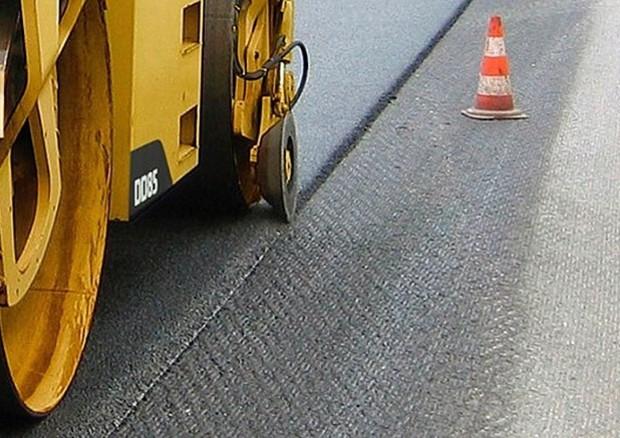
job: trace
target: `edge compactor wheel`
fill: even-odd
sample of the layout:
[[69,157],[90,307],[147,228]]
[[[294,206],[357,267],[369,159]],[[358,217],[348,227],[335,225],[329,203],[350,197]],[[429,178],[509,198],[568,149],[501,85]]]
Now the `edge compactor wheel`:
[[[216,200],[236,209],[246,209],[264,197],[272,206],[280,217],[289,223],[294,218],[298,189],[297,176],[297,142],[291,110],[296,100],[294,76],[284,68],[291,60],[290,52],[293,48],[293,3],[289,0],[212,0],[206,3],[204,21],[203,73],[201,129],[201,166],[206,188],[215,195]],[[275,165],[276,152],[260,152],[264,145],[282,145],[286,138],[294,154],[294,168]],[[285,198],[276,192],[273,182],[288,179]],[[270,164],[261,164],[263,158],[268,160]],[[283,173],[287,169],[292,171],[287,175]],[[301,48],[306,59],[304,45]],[[291,157],[291,151],[286,156]]]
[[258,172],[261,189],[264,197],[283,221],[289,223],[293,220],[297,204],[298,182],[298,148],[296,134],[296,128],[293,114],[289,113],[263,137],[259,151]]
[[[0,294],[3,306],[0,310],[0,412],[4,417],[17,416],[42,417],[52,411],[62,399],[75,375],[90,328],[99,284],[107,228],[110,182],[111,108],[106,33],[100,1],[88,0],[82,10],[77,2],[60,2],[65,22],[61,21],[59,43],[54,50],[61,53],[50,77],[41,76],[42,91],[27,88],[8,125],[5,140],[10,138],[12,126],[18,134],[7,157],[0,162]],[[62,50],[62,26],[66,23],[74,23],[68,41]],[[28,74],[33,75],[34,61],[29,58]],[[36,52],[26,44],[25,53],[31,55]],[[35,103],[30,111],[26,108],[29,98]]]

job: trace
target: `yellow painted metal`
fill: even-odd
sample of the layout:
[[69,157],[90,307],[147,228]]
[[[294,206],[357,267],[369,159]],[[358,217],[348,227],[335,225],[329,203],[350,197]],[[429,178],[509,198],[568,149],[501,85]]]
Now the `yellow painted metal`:
[[[239,12],[238,35],[238,57],[246,71],[258,71],[272,54],[272,42],[270,37],[271,11],[270,1],[244,1]],[[236,80],[234,110],[234,133],[249,140],[255,141],[258,137],[260,126],[260,105],[263,92],[263,81],[247,81],[238,77]]]
[[290,184],[293,177],[294,171],[294,165],[292,152],[290,149],[286,149],[285,154],[284,167],[284,171],[285,181],[287,185]]
[[[200,54],[203,0],[172,0],[157,2],[149,0],[108,0],[106,16],[110,36],[114,109],[114,157],[111,219],[128,221],[131,189],[130,172],[131,152],[156,140],[162,142],[173,185],[198,165],[198,146],[182,140],[189,136],[182,132],[181,121],[186,114],[199,114]],[[233,131],[242,141],[254,145],[254,157],[261,139],[288,111],[288,104],[295,93],[294,79],[291,72],[275,70],[263,81],[249,81],[239,78],[235,80]],[[247,71],[258,70],[274,53],[277,38],[283,37],[281,43],[285,45],[293,42],[294,0],[254,0],[241,2],[238,26],[238,56]],[[259,200],[256,182],[251,167],[240,161],[241,171],[250,202]],[[197,18],[188,25],[187,14],[194,6],[198,11]],[[198,138],[199,119],[189,126]],[[188,38],[188,27],[196,30],[196,37]]]
[[[257,81],[249,81],[240,77],[236,77],[233,110],[233,132],[239,140],[238,166],[245,199],[248,204],[260,201],[261,192],[257,176],[258,153],[262,139],[289,111],[289,104],[295,95],[295,83],[293,73],[287,70],[285,64],[280,64],[277,68],[268,72],[265,79]],[[238,48],[237,56],[246,72],[260,70],[267,61],[276,53],[294,41],[294,0],[246,0],[241,2],[237,26]],[[286,63],[292,62],[292,53],[285,58]],[[247,155],[243,149],[250,144]]]
[[120,1],[116,0],[112,8],[108,8],[105,14],[109,29],[114,28],[117,32],[109,32],[109,42],[113,66],[112,83],[114,123],[113,142],[113,166],[111,212],[111,218],[118,220],[127,220],[129,216],[131,149],[133,132],[132,131],[132,121],[134,117],[133,104],[133,88],[135,63],[132,55],[135,38],[135,28],[134,24],[135,10],[133,1]]
[[[6,79],[5,77],[6,73],[3,68],[0,68],[0,122],[5,120],[5,89]],[[4,138],[4,123],[2,122],[0,125],[0,139]]]
[[[112,54],[114,110],[114,149],[112,215],[113,219],[125,220],[129,218],[129,197],[130,189],[129,173],[130,152],[156,140],[162,141],[173,184],[177,182],[198,164],[197,144],[192,145],[182,141],[181,128],[181,117],[194,109],[198,115],[201,63],[201,34],[203,1],[189,0],[109,0],[106,16],[109,29]],[[197,119],[193,128],[195,139],[200,125]]]
[[5,127],[4,137],[0,140],[0,162],[4,161],[8,154],[10,148],[35,106],[39,95],[53,71],[57,60],[67,40],[84,4],[85,0],[70,0],[68,7],[61,25],[48,22],[54,21],[58,23],[58,0],[21,0],[29,67],[27,89],[17,108]]
[[[108,48],[101,4],[98,0],[89,0],[81,13],[82,1],[71,0],[61,26],[48,23],[58,19],[58,3],[45,0],[30,1],[22,0],[24,15],[37,18],[24,20],[29,71],[29,83],[21,102],[8,125],[7,138],[14,138],[13,149],[0,163],[3,178],[0,182],[1,204],[4,208],[0,223],[5,233],[17,219],[29,216],[5,207],[23,202],[11,196],[22,188],[14,186],[15,178],[11,174],[23,164],[19,160],[28,161],[28,153],[12,156],[22,147],[25,138],[31,137],[36,175],[29,175],[36,180],[33,203],[36,207],[31,227],[15,235],[28,234],[21,257],[29,253],[39,266],[31,277],[23,277],[18,287],[26,292],[18,302],[5,301],[8,306],[0,309],[0,376],[3,388],[10,388],[11,394],[1,394],[1,400],[13,400],[16,408],[35,416],[47,414],[61,400],[74,376],[89,330],[100,278],[109,209],[112,119]],[[2,236],[2,261],[6,264],[7,245],[13,252],[16,240]],[[40,228],[37,223],[47,223],[50,215],[57,216],[51,227]],[[9,277],[21,270],[20,261],[16,260]],[[52,192],[58,193],[62,185],[62,195],[57,203]],[[26,128],[18,137],[17,126]],[[34,102],[28,114],[29,102]]]
[[[171,0],[156,2],[149,0],[108,0],[106,14],[111,49],[114,110],[114,153],[112,207],[111,218],[125,220],[129,219],[130,167],[130,152],[154,140],[162,140],[174,185],[198,164],[198,154],[193,145],[182,145],[180,139],[180,122],[182,115],[199,106],[200,64],[200,42],[188,42],[184,34],[184,10],[197,3],[201,9],[205,0]],[[28,45],[38,54],[29,53],[29,75],[28,90],[6,128],[5,138],[0,141],[0,161],[5,159],[12,144],[32,111],[46,79],[50,75],[60,51],[77,19],[84,0],[71,0],[61,24],[57,25],[58,0],[22,0]],[[248,71],[259,69],[272,54],[276,37],[284,35],[286,44],[293,41],[294,0],[254,0],[243,2],[239,20],[239,56]],[[282,89],[277,89],[282,82],[276,71],[269,75],[269,93],[265,94],[263,81],[236,80],[234,104],[234,132],[257,146],[261,136],[280,120],[287,109],[282,103],[291,99],[294,89],[291,73],[287,72],[284,78],[286,97],[280,96]],[[268,112],[263,106],[265,96],[270,98]]]
[[[26,89],[7,124],[0,142],[0,380],[9,382],[15,399],[23,410],[33,415],[44,415],[56,406],[65,393],[75,373],[90,326],[99,284],[108,218],[129,220],[131,153],[156,140],[161,141],[173,184],[197,166],[201,67],[201,34],[204,0],[70,0],[61,21],[59,17],[59,0],[21,0],[29,80]],[[282,66],[258,82],[235,78],[233,132],[250,152],[246,161],[240,164],[243,176],[253,187],[252,201],[259,195],[255,172],[257,149],[263,135],[283,118],[295,91],[293,75]],[[283,47],[293,41],[293,0],[245,0],[239,15],[239,56],[247,71],[257,70],[274,54],[278,40]],[[287,169],[290,175],[293,161],[288,156]]]
[[29,64],[28,75],[28,83],[24,97],[8,125],[5,137],[0,144],[14,143],[23,125],[29,120],[37,133],[33,138],[39,196],[32,231],[23,250],[18,254],[15,244],[15,230],[13,192],[14,194],[10,150],[0,161],[0,250],[2,255],[0,261],[0,304],[15,305],[21,300],[30,286],[41,263],[55,218],[61,190],[60,183],[57,131],[55,116],[55,91],[56,81],[54,75],[55,63],[65,41],[59,27],[58,20],[49,20],[48,16],[57,17],[58,6],[55,1],[47,0],[38,2],[23,0],[22,5],[27,58],[33,62]]
[[[264,0],[262,1],[244,1],[239,14],[238,33],[238,56],[246,71],[258,71],[274,53],[278,38],[282,38],[281,48],[293,42],[294,30],[294,0]],[[241,78],[236,79],[234,110],[234,133],[250,141],[258,147],[260,140],[288,111],[286,104],[291,101],[294,95],[294,79],[291,72],[286,72],[282,64],[279,69],[270,72],[267,79],[267,85],[261,81],[248,81]],[[292,61],[292,55],[288,55],[287,62]]]
[[22,250],[15,243],[16,230],[15,221],[21,219],[14,207],[14,183],[11,154],[0,166],[0,185],[3,189],[0,193],[0,246],[1,250],[0,267],[0,281],[3,285],[0,295],[0,304],[13,307],[25,296],[43,261],[43,256],[51,235],[51,230],[55,220],[60,197],[61,184],[56,115],[56,77],[52,75],[41,92],[35,108],[29,119],[34,154],[37,183],[34,218],[31,229]]

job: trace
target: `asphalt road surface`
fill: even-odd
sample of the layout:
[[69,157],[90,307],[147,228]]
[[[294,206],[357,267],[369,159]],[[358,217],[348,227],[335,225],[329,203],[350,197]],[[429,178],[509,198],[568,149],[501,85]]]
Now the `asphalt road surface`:
[[395,90],[410,73],[449,25],[470,0],[383,0],[379,1],[357,0],[297,0],[298,35],[307,45],[312,55],[309,86],[297,112],[297,118],[303,137],[302,188],[313,191],[317,182],[321,182],[360,135],[367,124],[383,109]]
[[[194,193],[178,193],[138,224],[113,226],[96,322],[78,379],[60,410],[42,424],[10,430],[27,436],[464,436],[620,437],[620,124],[616,115],[620,101],[619,4],[614,0],[474,0],[461,18],[304,207],[295,226],[278,226],[265,206],[240,219],[196,212]],[[487,16],[500,10],[506,19],[518,100],[531,117],[526,122],[476,123],[459,115],[473,97]],[[334,121],[329,107],[321,107],[325,124]],[[356,14],[374,13],[372,7],[355,9]],[[371,97],[361,114],[372,112]],[[413,59],[403,59],[404,72]]]

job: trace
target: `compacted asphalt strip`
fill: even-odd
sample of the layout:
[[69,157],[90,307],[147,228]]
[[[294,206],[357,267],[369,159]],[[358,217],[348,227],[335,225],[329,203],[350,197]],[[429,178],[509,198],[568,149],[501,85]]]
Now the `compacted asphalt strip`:
[[[17,431],[32,436],[550,436],[614,436],[620,428],[620,339],[620,163],[618,123],[611,118],[619,102],[620,61],[612,59],[620,34],[613,25],[620,17],[620,7],[612,0],[533,0],[527,3],[504,0],[476,0],[300,213],[297,223],[290,227],[276,225],[265,207],[237,219],[196,213],[193,193],[179,193],[138,224],[113,227],[97,319],[79,378],[61,409],[42,424]],[[487,19],[496,10],[504,14],[518,100],[531,117],[526,122],[476,123],[459,115],[472,100]]]

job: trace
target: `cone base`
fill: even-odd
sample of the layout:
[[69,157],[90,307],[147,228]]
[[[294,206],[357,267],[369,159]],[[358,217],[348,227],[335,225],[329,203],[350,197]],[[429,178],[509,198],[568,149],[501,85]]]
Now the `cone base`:
[[483,110],[475,108],[470,108],[461,112],[462,114],[472,119],[479,120],[511,120],[526,119],[529,117],[524,113],[517,109],[502,111],[495,111]]

